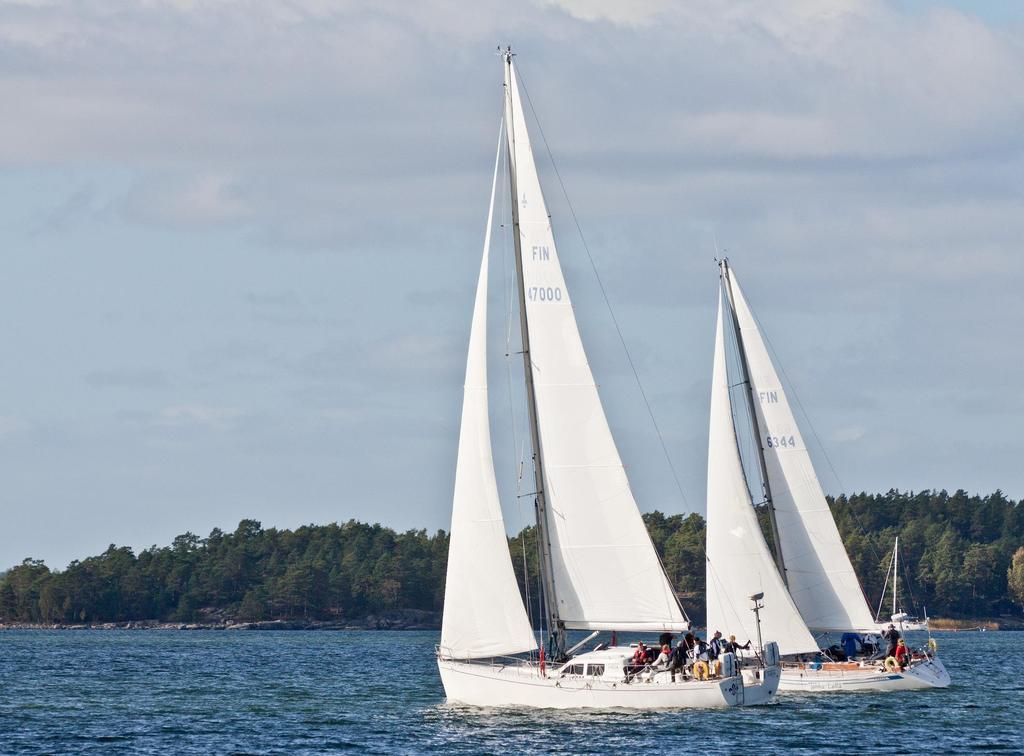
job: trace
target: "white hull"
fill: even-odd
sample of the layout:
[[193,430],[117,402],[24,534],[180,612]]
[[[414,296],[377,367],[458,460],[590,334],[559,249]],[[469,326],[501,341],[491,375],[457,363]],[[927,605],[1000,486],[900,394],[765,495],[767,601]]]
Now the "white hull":
[[944,688],[950,685],[949,674],[940,660],[934,657],[927,660],[916,662],[907,670],[890,673],[879,665],[862,667],[855,669],[814,669],[809,665],[783,665],[779,690],[785,692],[801,691],[808,692],[838,691],[845,692],[869,691],[876,692]]
[[502,707],[513,706],[560,709],[602,709],[619,708],[644,709],[720,708],[768,703],[775,696],[779,683],[779,667],[766,669],[763,680],[756,679],[754,669],[730,678],[701,681],[671,682],[665,673],[649,681],[613,682],[598,679],[541,677],[536,665],[501,666],[439,659],[438,666],[448,702],[475,706]]
[[[903,633],[910,632],[927,632],[929,628],[927,622],[912,621],[914,622],[904,622],[896,623],[896,627]],[[876,626],[875,632],[881,635],[886,631],[889,623],[881,623]]]

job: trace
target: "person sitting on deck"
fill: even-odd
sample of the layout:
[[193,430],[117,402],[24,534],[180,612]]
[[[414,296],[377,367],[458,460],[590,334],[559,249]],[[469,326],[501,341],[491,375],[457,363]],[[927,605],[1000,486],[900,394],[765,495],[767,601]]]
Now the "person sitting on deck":
[[900,638],[897,643],[894,656],[902,672],[906,668],[910,660],[910,652],[903,638]]
[[642,667],[646,662],[646,646],[641,640],[637,645],[637,647],[632,658],[632,665],[635,667]]
[[670,646],[668,644],[664,644],[661,649],[661,652],[656,659],[653,667],[659,670],[664,670],[668,669],[671,660],[672,654]]
[[643,670],[646,665],[646,648],[644,643],[641,641],[637,643],[637,647],[627,668],[627,682],[630,682],[639,673]]

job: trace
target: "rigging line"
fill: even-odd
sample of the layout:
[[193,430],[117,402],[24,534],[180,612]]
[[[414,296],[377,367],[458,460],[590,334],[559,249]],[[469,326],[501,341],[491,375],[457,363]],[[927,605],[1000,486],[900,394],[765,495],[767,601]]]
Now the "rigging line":
[[910,598],[910,605],[918,619],[921,619],[917,604],[912,590],[910,576],[910,571],[905,559],[903,564],[904,574],[904,578],[907,592]]
[[684,505],[688,510],[690,507],[661,431],[641,382],[636,368],[594,260],[584,235],[573,205],[570,199],[536,111],[533,105],[526,85],[521,75],[519,81],[525,94],[556,176],[598,284],[600,290],[637,385],[658,438],[663,452]]
[[890,562],[886,573],[882,591],[880,596],[878,608],[875,615],[875,619],[876,623],[881,622],[882,612],[882,608],[889,582],[889,578],[892,571],[893,563],[893,558],[890,558]]
[[[825,446],[822,442],[810,417],[803,406],[795,385],[788,376],[783,363],[779,358],[773,344],[765,331],[761,326],[761,321],[748,301],[747,305],[762,337],[771,353],[774,359],[774,363],[779,369],[795,401],[797,406],[811,431],[812,435],[841,490],[845,492],[846,488],[835,469]],[[881,561],[881,557],[875,546],[870,534],[861,521],[852,503],[847,499],[849,511],[862,535],[867,536],[867,542],[876,563]]]

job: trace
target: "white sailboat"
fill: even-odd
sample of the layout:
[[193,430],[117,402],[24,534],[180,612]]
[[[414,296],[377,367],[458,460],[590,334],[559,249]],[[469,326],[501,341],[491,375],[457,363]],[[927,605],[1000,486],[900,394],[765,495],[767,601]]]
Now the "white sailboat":
[[887,571],[875,618],[876,623],[879,633],[889,626],[882,618],[882,607],[891,577],[892,585],[892,599],[890,621],[898,627],[901,633],[919,631],[928,631],[929,627],[926,610],[924,619],[920,620],[906,611],[899,601],[899,539],[897,535],[894,540],[894,546]]
[[[470,705],[563,708],[642,708],[722,707],[765,703],[775,695],[779,677],[777,644],[766,643],[757,663],[740,664],[733,654],[725,654],[720,675],[704,681],[649,668],[637,674],[627,674],[634,647],[601,644],[592,651],[574,653],[601,632],[684,632],[689,625],[646,531],[608,425],[583,346],[561,268],[529,140],[512,53],[506,49],[504,137],[507,148],[526,393],[534,464],[535,500],[546,642],[537,643],[515,580],[495,480],[488,421],[486,358],[486,301],[489,242],[498,172],[497,160],[471,331],[455,485],[441,640],[437,650],[438,667],[448,701]],[[566,631],[592,630],[587,640],[566,649]]]
[[[896,669],[877,655],[858,661],[800,661],[820,658],[818,653],[842,639],[842,634],[876,634],[878,630],[842,541],[782,386],[757,325],[729,264],[722,260],[709,441],[707,525],[708,630],[740,623],[750,637],[750,618],[734,612],[718,596],[763,590],[771,608],[761,614],[765,635],[777,639],[784,658],[780,690],[898,690],[949,686],[949,675],[931,647],[919,650],[905,670]],[[738,387],[753,431],[753,445],[763,499],[756,503],[767,508],[775,550],[773,558],[759,524],[741,458],[738,424],[729,386]],[[726,333],[735,348],[738,375],[730,382],[726,362]]]

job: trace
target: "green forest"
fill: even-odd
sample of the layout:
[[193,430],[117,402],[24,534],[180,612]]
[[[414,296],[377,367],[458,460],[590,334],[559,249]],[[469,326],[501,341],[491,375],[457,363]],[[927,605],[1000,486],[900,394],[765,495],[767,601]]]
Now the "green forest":
[[[136,555],[131,548],[112,545],[102,554],[73,562],[63,571],[50,570],[43,562],[29,558],[0,576],[0,621],[35,623],[95,623],[150,619],[185,622],[199,620],[216,610],[238,622],[275,619],[336,620],[404,610],[441,611],[448,542],[446,532],[404,531],[354,521],[286,530],[262,527],[258,521],[244,519],[232,533],[215,529],[205,538],[186,532],[168,546],[147,548]],[[901,581],[909,577],[909,592],[900,594],[933,617],[984,618],[1020,614],[1024,594],[1024,502],[1009,501],[998,491],[985,497],[943,492],[902,493],[894,490],[884,494],[842,496],[829,502],[871,607],[877,607],[895,536],[900,536]],[[704,580],[704,519],[696,514],[668,516],[656,511],[643,516],[670,578],[694,620],[702,619]],[[522,590],[530,596],[536,617],[536,542],[532,527],[510,539],[510,547]]]

